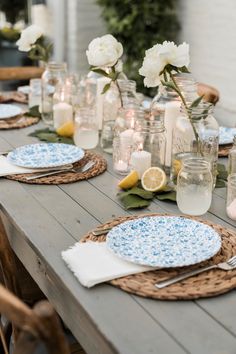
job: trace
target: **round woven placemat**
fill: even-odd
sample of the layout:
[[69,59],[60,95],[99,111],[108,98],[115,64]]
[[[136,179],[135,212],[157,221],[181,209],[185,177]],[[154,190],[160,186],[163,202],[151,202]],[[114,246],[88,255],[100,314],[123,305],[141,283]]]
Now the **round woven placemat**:
[[106,160],[100,155],[96,153],[92,152],[86,151],[84,157],[79,161],[73,164],[73,168],[78,168],[83,166],[89,161],[94,161],[95,163],[92,168],[85,172],[72,172],[68,171],[55,175],[40,178],[32,180],[27,180],[26,177],[31,176],[35,175],[31,173],[29,174],[21,174],[6,176],[6,178],[26,183],[33,184],[44,184],[49,185],[53,184],[54,185],[70,183],[76,182],[81,180],[85,180],[96,176],[102,173],[106,170],[107,164]]
[[[214,228],[214,230],[220,234],[222,241],[222,246],[220,251],[212,258],[197,265],[179,268],[158,270],[141,273],[120,278],[110,281],[109,283],[130,293],[141,296],[150,298],[166,300],[186,300],[195,299],[203,297],[210,297],[222,294],[236,287],[236,269],[231,271],[223,271],[218,269],[214,269],[192,277],[162,289],[158,289],[154,286],[157,282],[168,279],[182,272],[195,269],[207,265],[216,264],[225,261],[236,254],[236,233],[219,225],[212,222],[193,217],[187,217],[201,222]],[[121,217],[101,225],[101,228],[112,227],[125,221],[148,216],[159,216],[165,214],[144,214],[144,215]],[[92,231],[82,238],[81,242],[93,241],[96,242],[104,242],[106,238],[105,234],[97,237],[93,235]]]
[[5,120],[0,120],[0,130],[14,129],[18,129],[23,128],[30,126],[39,122],[39,119],[40,118],[28,116],[23,115],[19,116],[16,116],[16,117]]
[[228,144],[226,145],[220,145],[219,147],[218,156],[221,157],[227,157],[231,148],[232,148],[233,144]]

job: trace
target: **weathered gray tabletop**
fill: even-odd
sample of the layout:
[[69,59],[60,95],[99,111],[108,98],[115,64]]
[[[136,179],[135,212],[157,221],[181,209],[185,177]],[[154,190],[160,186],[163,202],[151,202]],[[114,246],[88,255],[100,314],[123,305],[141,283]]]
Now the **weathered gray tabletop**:
[[[27,185],[2,178],[0,182],[0,196],[1,210],[13,249],[71,330],[78,339],[88,354],[120,353],[125,354],[165,354],[169,353],[222,354],[236,354],[236,291],[214,298],[191,301],[157,301],[133,296],[107,284],[97,286],[89,290],[82,287],[61,259],[61,251],[66,249],[77,241],[90,229],[114,217],[127,214],[116,197],[118,177],[112,171],[111,158],[108,157],[108,171],[93,179],[72,184],[53,186]],[[225,210],[225,189],[217,189],[214,194],[212,206],[209,213],[204,217],[228,227],[235,227],[236,223],[226,217]],[[25,129],[9,131],[0,131],[0,150],[7,149],[37,141],[27,136],[36,126]],[[145,212],[165,212],[178,213],[177,207],[173,204],[155,201]]]

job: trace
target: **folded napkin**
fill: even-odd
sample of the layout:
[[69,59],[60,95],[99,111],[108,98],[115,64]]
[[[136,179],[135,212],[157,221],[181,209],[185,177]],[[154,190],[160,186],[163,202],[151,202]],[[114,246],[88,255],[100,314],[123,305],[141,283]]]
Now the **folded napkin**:
[[62,167],[47,168],[33,169],[25,168],[21,167],[11,164],[5,156],[0,156],[0,177],[2,177],[8,175],[22,174],[48,171],[67,168],[72,167],[72,165],[66,165]]
[[143,266],[123,260],[111,252],[107,247],[105,242],[87,242],[85,243],[77,243],[69,249],[62,252],[62,258],[82,285],[89,288],[97,284],[132,274],[144,272],[155,269],[152,267]]

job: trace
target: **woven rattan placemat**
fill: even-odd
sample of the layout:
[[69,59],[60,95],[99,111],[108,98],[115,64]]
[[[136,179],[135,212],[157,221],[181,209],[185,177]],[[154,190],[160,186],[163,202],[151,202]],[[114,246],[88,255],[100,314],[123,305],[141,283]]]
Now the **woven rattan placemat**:
[[96,153],[92,152],[86,151],[84,157],[79,161],[73,164],[73,168],[78,168],[83,166],[89,161],[94,161],[95,163],[92,168],[85,172],[73,172],[67,171],[59,174],[27,181],[26,177],[34,174],[20,174],[16,175],[6,176],[6,178],[26,183],[33,184],[45,184],[49,185],[53,184],[54,185],[70,183],[76,182],[82,180],[88,179],[96,176],[102,173],[106,170],[107,164],[106,160],[100,155]]
[[[147,272],[124,277],[110,281],[110,284],[130,293],[150,298],[166,300],[186,300],[195,299],[203,297],[210,297],[222,294],[236,287],[236,269],[231,271],[224,271],[216,269],[202,273],[162,289],[158,289],[153,285],[160,281],[165,280],[178,274],[182,271],[192,270],[202,266],[214,264],[224,261],[236,254],[236,232],[209,221],[202,220],[194,217],[189,217],[195,220],[199,221],[214,228],[220,235],[222,239],[222,245],[221,249],[214,257],[209,260],[193,266],[171,269],[166,269]],[[121,217],[101,225],[101,228],[112,227],[122,222],[140,217],[151,216],[155,215],[159,216],[164,214],[143,214],[145,215]],[[106,236],[104,235],[96,237],[90,232],[82,238],[81,242],[93,241],[97,242],[101,242],[105,241]]]
[[30,126],[39,122],[39,118],[35,117],[25,116],[27,115],[22,115],[20,116],[16,116],[16,117],[5,120],[0,120],[0,130],[14,129],[18,129],[23,128]]
[[227,157],[231,148],[232,148],[233,144],[228,144],[226,145],[220,145],[219,147],[218,156],[221,157]]

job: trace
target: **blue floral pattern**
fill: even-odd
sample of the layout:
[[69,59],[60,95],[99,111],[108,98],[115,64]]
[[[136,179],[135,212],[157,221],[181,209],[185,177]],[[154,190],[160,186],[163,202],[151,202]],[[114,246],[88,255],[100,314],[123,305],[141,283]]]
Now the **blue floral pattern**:
[[220,235],[209,226],[199,222],[182,217],[172,216],[155,216],[151,217],[145,217],[125,222],[115,227],[108,233],[106,241],[108,248],[114,252],[118,256],[128,261],[144,265],[163,268],[168,267],[172,267],[185,266],[198,263],[202,261],[210,258],[218,252],[221,246],[221,240]]
[[236,128],[224,127],[220,127],[219,130],[219,143],[220,145],[229,144],[233,142],[234,135],[236,135]]
[[84,152],[82,149],[70,144],[52,143],[41,143],[39,144],[34,144],[22,146],[16,149],[9,153],[7,157],[10,162],[15,165],[28,168],[42,168],[55,167],[73,163],[83,158]]

